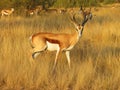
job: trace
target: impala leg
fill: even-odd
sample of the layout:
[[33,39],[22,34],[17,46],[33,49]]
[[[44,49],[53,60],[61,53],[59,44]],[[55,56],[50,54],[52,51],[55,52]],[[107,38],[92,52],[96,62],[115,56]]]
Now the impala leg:
[[53,71],[55,69],[58,58],[60,51],[60,49],[58,49],[56,53],[55,62],[54,61]]
[[43,46],[45,47],[40,49],[34,48],[34,51],[32,55],[32,58],[35,59],[40,53],[41,52],[45,51],[47,48],[47,46]]
[[70,69],[70,51],[66,51],[66,53],[65,51],[66,55],[69,67]]

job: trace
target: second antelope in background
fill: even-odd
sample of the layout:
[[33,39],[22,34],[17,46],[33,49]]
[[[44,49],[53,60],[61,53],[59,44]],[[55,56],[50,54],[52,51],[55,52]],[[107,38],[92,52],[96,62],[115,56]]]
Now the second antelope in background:
[[4,16],[9,16],[14,12],[14,8],[10,8],[12,9],[3,9],[1,12],[1,17]]
[[38,54],[39,55],[42,51],[48,50],[51,51],[57,51],[56,54],[54,65],[53,69],[55,68],[59,54],[60,54],[60,52],[64,51],[66,54],[67,59],[69,67],[70,69],[70,50],[74,47],[77,42],[78,42],[80,36],[81,38],[84,27],[85,24],[88,20],[87,16],[86,19],[83,20],[82,24],[77,23],[75,17],[75,13],[71,18],[71,20],[75,27],[75,32],[70,34],[64,33],[57,33],[59,34],[44,32],[37,33],[31,36],[30,38],[30,42],[33,48],[33,51],[32,56],[34,60]]

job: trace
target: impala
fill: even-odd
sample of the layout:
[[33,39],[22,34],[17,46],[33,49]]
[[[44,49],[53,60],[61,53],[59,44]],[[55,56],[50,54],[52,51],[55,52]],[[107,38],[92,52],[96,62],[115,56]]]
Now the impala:
[[40,52],[47,50],[52,51],[57,51],[56,54],[56,55],[53,68],[54,69],[56,65],[58,57],[60,53],[60,52],[64,51],[66,54],[67,59],[69,67],[70,69],[70,51],[75,45],[78,42],[79,38],[80,36],[81,38],[84,26],[88,19],[86,18],[83,22],[82,24],[78,24],[76,21],[75,17],[75,13],[72,18],[71,16],[71,20],[74,25],[76,29],[75,28],[75,33],[70,34],[62,33],[55,34],[55,33],[42,32],[38,33],[35,34],[30,37],[30,42],[33,48],[33,51],[32,56],[34,60],[38,54],[39,56]]
[[74,11],[74,8],[68,8],[67,11],[69,13],[74,13],[75,9]]
[[2,16],[9,16],[14,12],[14,8],[9,9],[11,10],[7,9],[5,9],[1,11]]
[[58,9],[58,13],[63,14],[67,12],[67,10],[65,9]]
[[26,12],[27,16],[33,16],[33,15],[37,16],[39,12],[39,9],[38,8],[27,10],[26,8]]

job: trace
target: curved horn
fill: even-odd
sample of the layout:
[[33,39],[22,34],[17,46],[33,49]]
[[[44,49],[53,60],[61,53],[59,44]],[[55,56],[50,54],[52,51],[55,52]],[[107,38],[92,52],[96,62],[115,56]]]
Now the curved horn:
[[79,24],[76,20],[75,16],[76,14],[76,13],[70,18],[72,22],[75,26],[78,26]]

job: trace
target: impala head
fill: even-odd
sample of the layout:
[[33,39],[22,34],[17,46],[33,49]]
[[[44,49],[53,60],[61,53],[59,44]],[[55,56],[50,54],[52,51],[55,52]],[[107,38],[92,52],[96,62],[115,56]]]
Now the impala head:
[[11,8],[12,13],[14,10],[14,8]]

